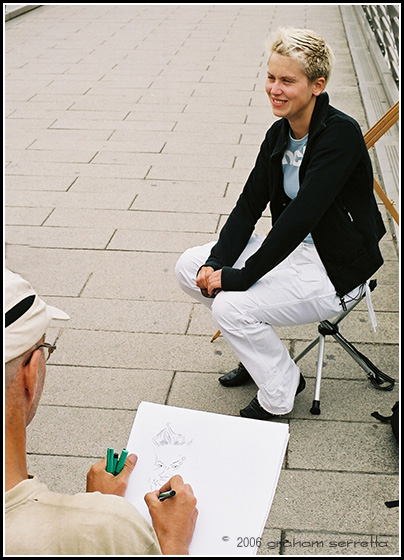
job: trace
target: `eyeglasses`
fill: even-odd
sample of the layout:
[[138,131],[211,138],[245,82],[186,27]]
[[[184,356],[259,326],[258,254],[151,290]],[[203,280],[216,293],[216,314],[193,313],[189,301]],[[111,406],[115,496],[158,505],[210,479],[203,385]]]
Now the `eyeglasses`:
[[41,348],[45,348],[49,351],[46,353],[45,351],[45,361],[48,361],[49,358],[52,353],[56,350],[56,346],[54,345],[49,344],[45,342],[45,343],[42,344],[36,347],[24,364],[24,366],[28,364],[32,356],[35,351]]

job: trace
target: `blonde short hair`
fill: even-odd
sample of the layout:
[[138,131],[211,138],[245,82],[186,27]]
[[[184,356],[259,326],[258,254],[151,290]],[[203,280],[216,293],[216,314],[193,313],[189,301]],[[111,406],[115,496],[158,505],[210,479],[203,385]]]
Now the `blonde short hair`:
[[321,77],[325,78],[325,84],[329,79],[334,61],[334,56],[331,50],[322,37],[309,29],[297,28],[279,28],[274,37],[268,42],[267,46],[270,54],[275,53],[292,58],[301,64],[304,72],[311,82]]

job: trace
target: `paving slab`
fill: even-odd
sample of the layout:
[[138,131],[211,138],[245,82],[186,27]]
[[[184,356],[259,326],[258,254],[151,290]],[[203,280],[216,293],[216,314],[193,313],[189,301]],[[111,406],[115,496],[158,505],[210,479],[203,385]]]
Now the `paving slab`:
[[290,530],[376,535],[394,535],[399,515],[398,509],[388,509],[383,502],[397,498],[399,490],[396,475],[349,472],[302,470],[285,470],[280,480],[267,525],[274,528],[279,527]]

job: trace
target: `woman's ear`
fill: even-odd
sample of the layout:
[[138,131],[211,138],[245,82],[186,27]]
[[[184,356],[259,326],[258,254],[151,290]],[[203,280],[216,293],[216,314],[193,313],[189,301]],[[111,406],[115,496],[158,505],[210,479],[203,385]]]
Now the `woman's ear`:
[[321,77],[314,80],[313,85],[313,95],[318,96],[323,92],[326,84],[326,81],[324,77]]

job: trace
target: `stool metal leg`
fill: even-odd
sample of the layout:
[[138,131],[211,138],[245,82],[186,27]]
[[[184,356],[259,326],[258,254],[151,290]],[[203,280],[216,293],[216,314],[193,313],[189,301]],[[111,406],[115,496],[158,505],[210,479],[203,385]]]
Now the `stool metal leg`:
[[345,350],[358,364],[366,373],[369,376],[373,371],[371,367],[369,367],[368,363],[362,359],[360,353],[338,332],[336,332],[331,334],[331,335]]
[[318,338],[319,347],[317,363],[316,371],[316,375],[314,395],[314,399],[310,410],[311,414],[318,415],[320,414],[320,392],[322,371],[324,355],[325,343],[325,335],[320,334]]

